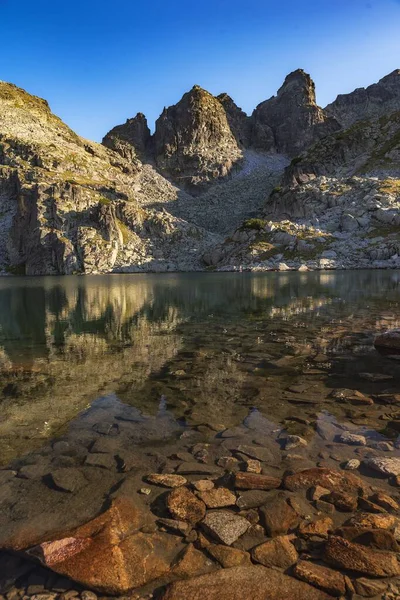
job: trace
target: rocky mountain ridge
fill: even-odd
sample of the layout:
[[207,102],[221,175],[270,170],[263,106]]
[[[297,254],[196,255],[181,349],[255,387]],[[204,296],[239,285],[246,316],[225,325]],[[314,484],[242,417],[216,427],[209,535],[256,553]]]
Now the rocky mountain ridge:
[[399,224],[400,158],[400,70],[395,71],[370,87],[340,96],[324,110],[317,105],[313,80],[302,69],[289,74],[276,96],[259,104],[251,116],[247,116],[226,93],[215,97],[196,85],[174,106],[165,108],[152,135],[143,113],[112,129],[99,145],[78,136],[52,113],[46,102],[13,85],[0,82],[0,264],[2,273],[51,274],[185,270],[220,269],[294,269],[380,267],[399,267],[400,240],[396,231]]

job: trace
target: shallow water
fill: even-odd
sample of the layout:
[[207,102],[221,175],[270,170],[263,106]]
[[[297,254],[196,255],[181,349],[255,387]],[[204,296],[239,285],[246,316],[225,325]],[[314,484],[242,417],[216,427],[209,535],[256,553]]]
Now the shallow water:
[[[350,407],[328,396],[336,388],[348,388],[369,395],[399,391],[400,361],[380,354],[372,346],[375,333],[400,325],[400,272],[391,271],[301,273],[128,275],[0,279],[0,343],[1,387],[0,446],[2,465],[43,445],[47,439],[93,426],[93,421],[107,423],[118,411],[131,409],[136,418],[135,444],[160,444],[187,429],[218,431],[260,419],[302,434],[305,426],[292,419],[298,417],[309,421],[333,419],[391,438],[396,437],[396,408],[378,405]],[[387,380],[372,383],[359,373],[386,374]]]

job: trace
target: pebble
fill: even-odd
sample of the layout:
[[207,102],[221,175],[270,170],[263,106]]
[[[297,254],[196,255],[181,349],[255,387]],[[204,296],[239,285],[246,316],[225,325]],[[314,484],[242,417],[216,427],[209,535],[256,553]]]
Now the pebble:
[[145,495],[149,495],[151,494],[151,490],[150,488],[142,487],[141,489],[140,487],[139,493]]
[[346,470],[356,470],[360,467],[361,463],[358,459],[350,459],[344,464],[343,468]]
[[357,445],[366,446],[366,440],[365,436],[360,435],[351,433],[349,432],[345,432],[340,436],[339,441],[339,442],[344,443],[351,445]]

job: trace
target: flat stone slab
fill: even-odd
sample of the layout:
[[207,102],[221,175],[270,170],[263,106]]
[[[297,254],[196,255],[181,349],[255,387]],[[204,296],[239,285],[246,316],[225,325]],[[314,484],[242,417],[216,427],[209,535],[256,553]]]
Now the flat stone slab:
[[219,511],[217,512],[208,512],[202,522],[203,527],[220,542],[229,546],[237,540],[247,531],[250,526],[249,520],[227,511]]
[[392,457],[375,457],[364,461],[364,464],[370,468],[386,476],[400,476],[400,458]]
[[222,474],[222,470],[213,465],[210,465],[193,461],[194,462],[186,462],[179,465],[176,470],[177,473],[182,475],[189,474],[194,474],[217,475]]

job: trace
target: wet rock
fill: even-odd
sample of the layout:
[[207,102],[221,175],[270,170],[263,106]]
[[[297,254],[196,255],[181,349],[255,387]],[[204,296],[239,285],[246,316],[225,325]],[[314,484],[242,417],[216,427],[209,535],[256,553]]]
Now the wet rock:
[[350,445],[354,445],[365,446],[366,444],[366,439],[364,436],[348,432],[344,432],[340,437],[338,441],[341,443],[349,444]]
[[333,531],[334,527],[334,524],[332,519],[328,517],[325,517],[312,522],[308,522],[304,521],[300,524],[299,529],[299,535],[306,538],[317,536],[323,538],[328,538],[329,533]]
[[88,483],[86,479],[83,474],[79,470],[72,468],[63,468],[52,471],[50,475],[51,479],[51,483],[55,486],[55,488],[61,491],[72,493],[76,492],[83,487]]
[[287,534],[289,530],[293,529],[299,524],[299,516],[287,502],[286,498],[279,496],[275,496],[260,508],[260,512],[261,522],[269,536],[272,537]]
[[91,453],[86,457],[85,466],[96,467],[107,469],[111,470],[115,468],[116,464],[114,456],[109,454],[101,453],[97,454]]
[[217,464],[219,466],[227,470],[231,471],[235,471],[239,469],[239,461],[237,458],[230,456],[226,456],[228,457],[222,457],[218,459]]
[[188,581],[180,581],[171,584],[161,598],[165,600],[181,600],[185,599],[198,600],[243,600],[244,589],[248,598],[255,600],[331,600],[331,596],[303,582],[299,581],[276,570],[266,568],[260,565],[240,566],[228,569],[223,569],[214,573],[194,578]]
[[178,556],[171,568],[171,575],[180,579],[184,579],[200,575],[214,571],[216,569],[216,565],[209,559],[205,555],[202,551],[196,549],[193,544],[189,544]]
[[176,519],[186,521],[192,524],[194,524],[202,520],[206,512],[206,507],[203,501],[198,498],[185,487],[178,487],[168,494],[166,505],[169,511]]
[[159,533],[148,535],[138,532],[137,528],[141,525],[143,517],[140,510],[132,501],[125,498],[117,498],[107,511],[86,524],[55,539],[42,543],[29,551],[29,555],[39,560],[47,567],[58,573],[94,590],[105,594],[120,595],[135,587],[139,587],[168,572],[172,560],[181,548],[179,539],[171,535]]
[[386,509],[374,503],[368,499],[359,497],[358,502],[358,507],[364,511],[374,513],[387,513]]
[[250,554],[242,550],[228,546],[211,544],[207,548],[207,552],[225,568],[229,568],[238,566],[243,565],[251,565]]
[[270,496],[268,492],[259,490],[248,490],[240,493],[236,502],[237,506],[242,510],[257,508],[265,504]]
[[379,373],[360,373],[359,376],[360,378],[373,383],[383,382],[388,381],[393,379],[393,376],[385,374]]
[[203,528],[220,542],[229,546],[248,530],[250,524],[246,519],[228,511],[219,511],[215,512],[208,512],[202,522]]
[[400,564],[397,560],[396,554],[383,551],[374,550],[358,544],[355,544],[337,536],[331,536],[326,545],[324,553],[324,559],[327,563],[337,567],[358,572],[369,575],[379,577],[392,577],[400,575]]
[[232,506],[236,504],[236,496],[229,490],[225,488],[215,488],[210,490],[199,493],[199,496],[204,503],[206,504],[207,508],[218,508],[223,507]]
[[290,435],[286,438],[285,443],[285,449],[287,450],[291,450],[297,447],[304,447],[308,445],[308,442],[303,438],[297,435]]
[[174,488],[182,486],[187,483],[187,479],[182,476],[174,474],[160,474],[154,473],[147,476],[146,479],[149,483],[154,483],[152,484],[158,485],[169,488]]
[[391,349],[400,350],[400,329],[393,329],[377,336],[374,341],[374,346],[381,348],[387,348]]
[[329,514],[334,514],[335,510],[335,509],[334,505],[321,499],[315,501],[315,506],[318,511],[323,512]]
[[359,578],[354,581],[355,592],[361,596],[369,598],[377,596],[382,594],[386,591],[387,587],[387,583],[384,581],[374,580],[362,577],[364,578]]
[[[81,598],[81,600],[97,600],[97,595],[93,592],[88,590],[84,590],[86,591],[81,592],[80,596]],[[76,595],[79,595],[77,592]]]
[[295,548],[291,542],[289,536],[279,536],[253,548],[251,553],[253,560],[267,567],[275,567],[285,569],[290,567],[298,561],[298,554]]
[[245,472],[238,472],[235,476],[235,481],[234,485],[236,489],[253,490],[270,490],[274,489],[279,488],[282,482],[281,479],[267,475],[257,474]]
[[370,468],[379,473],[388,477],[391,476],[400,476],[400,458],[392,457],[373,457],[375,458],[366,459],[364,462],[365,465]]
[[211,465],[202,463],[192,462],[187,462],[179,465],[176,470],[177,473],[182,475],[191,474],[214,475],[220,475],[221,471],[218,467]]
[[174,532],[178,534],[187,535],[190,530],[190,526],[187,522],[183,521],[176,520],[172,519],[160,518],[156,521],[158,523],[167,529]]
[[258,446],[238,445],[237,451],[254,459],[256,459],[262,462],[270,463],[274,465],[277,461],[276,460],[276,456],[270,449],[261,447],[262,446]]
[[252,524],[244,535],[242,536],[233,544],[235,548],[246,551],[250,550],[256,546],[267,541],[266,533],[264,527],[257,523],[258,524]]
[[139,493],[143,495],[150,495],[152,490],[151,489],[146,487],[143,487],[139,489]]
[[346,592],[345,577],[340,573],[327,567],[316,564],[308,561],[300,560],[295,566],[293,570],[294,576],[301,580],[306,582],[323,590],[333,596],[344,596]]
[[393,515],[385,514],[358,513],[345,522],[345,526],[349,525],[349,526],[362,528],[375,529],[382,529],[389,530],[393,528],[397,523],[397,519]]
[[202,492],[210,490],[214,488],[214,484],[212,481],[208,480],[200,480],[198,481],[193,483],[193,487],[198,491]]
[[291,491],[295,491],[308,488],[319,485],[332,491],[339,489],[343,492],[354,493],[352,494],[364,493],[369,487],[364,483],[362,479],[351,473],[344,473],[337,470],[325,468],[311,468],[296,473],[292,475],[287,475],[284,479],[284,487]]

